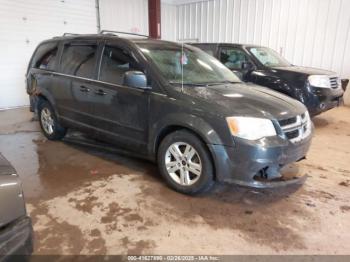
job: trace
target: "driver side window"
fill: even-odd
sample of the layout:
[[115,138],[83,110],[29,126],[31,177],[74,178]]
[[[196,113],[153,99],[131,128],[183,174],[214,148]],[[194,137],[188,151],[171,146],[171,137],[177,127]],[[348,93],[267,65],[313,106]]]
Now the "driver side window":
[[110,83],[119,85],[123,85],[124,81],[124,74],[129,71],[136,70],[140,70],[135,60],[125,51],[119,48],[111,46],[105,46],[102,58],[100,70],[99,80]]
[[222,48],[220,51],[220,61],[227,67],[232,70],[241,70],[242,68],[242,64],[249,61],[246,54],[241,50],[240,49],[232,48]]

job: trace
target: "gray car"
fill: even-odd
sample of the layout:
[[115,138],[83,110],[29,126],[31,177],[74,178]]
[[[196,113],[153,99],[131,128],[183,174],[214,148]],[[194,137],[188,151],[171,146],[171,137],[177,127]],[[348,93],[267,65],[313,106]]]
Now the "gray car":
[[10,255],[29,255],[33,252],[32,237],[33,233],[31,221],[26,212],[25,204],[20,180],[15,170],[7,160],[0,154],[0,261]]

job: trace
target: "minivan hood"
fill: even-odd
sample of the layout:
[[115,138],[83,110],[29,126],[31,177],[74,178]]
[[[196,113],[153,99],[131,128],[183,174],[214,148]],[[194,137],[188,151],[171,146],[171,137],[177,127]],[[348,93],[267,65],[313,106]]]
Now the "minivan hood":
[[21,217],[26,215],[25,206],[22,191],[21,184],[15,170],[7,160],[0,154],[0,228],[5,225]]
[[286,67],[274,67],[270,70],[277,72],[289,72],[298,73],[309,76],[310,75],[336,75],[336,73],[331,71],[315,68],[310,67],[294,66],[290,66]]
[[201,98],[201,101],[219,106],[221,108],[213,108],[213,110],[220,110],[224,116],[242,116],[259,117],[273,119],[285,119],[305,112],[306,110],[305,106],[296,100],[267,88],[249,83],[236,83],[232,84],[227,84],[211,86],[191,87],[184,87],[184,93],[194,97]]

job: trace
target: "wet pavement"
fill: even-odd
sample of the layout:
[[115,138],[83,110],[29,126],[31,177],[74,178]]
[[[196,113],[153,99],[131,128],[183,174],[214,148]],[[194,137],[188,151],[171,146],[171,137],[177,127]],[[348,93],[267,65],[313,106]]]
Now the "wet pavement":
[[153,163],[119,154],[114,147],[96,143],[76,133],[70,133],[66,140],[58,142],[47,141],[39,130],[38,123],[30,121],[32,115],[27,108],[0,111],[0,151],[13,164],[21,178],[29,212],[34,224],[36,254],[309,254],[350,254],[350,108],[343,107],[326,113],[314,119],[316,130],[312,146],[307,160],[288,166],[285,171],[309,176],[304,185],[270,190],[257,190],[226,184],[218,184],[211,193],[194,197],[179,194],[166,187]]

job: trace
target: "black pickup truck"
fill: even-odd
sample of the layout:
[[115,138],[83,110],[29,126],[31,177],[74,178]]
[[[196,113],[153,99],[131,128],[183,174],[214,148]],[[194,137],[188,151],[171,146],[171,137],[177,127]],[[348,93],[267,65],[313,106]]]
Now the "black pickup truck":
[[[272,89],[285,94],[302,102],[308,109],[311,116],[317,115],[323,112],[343,104],[343,98],[344,88],[342,88],[342,80],[333,72],[320,69],[306,67],[294,66],[272,49],[266,47],[251,45],[220,43],[193,43],[193,45],[205,51],[218,59],[227,67],[237,75],[244,81],[248,82],[252,82]],[[343,80],[343,86],[346,86],[348,80]]]

